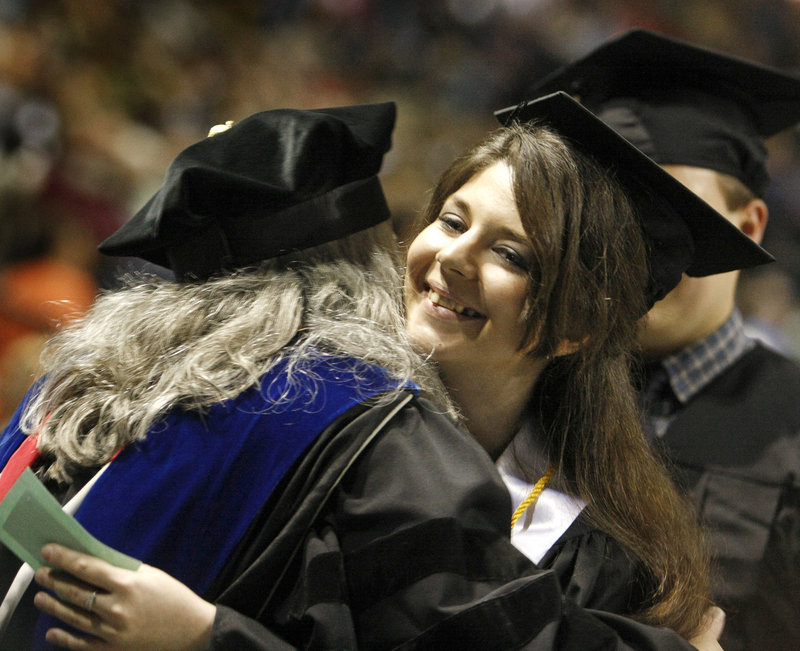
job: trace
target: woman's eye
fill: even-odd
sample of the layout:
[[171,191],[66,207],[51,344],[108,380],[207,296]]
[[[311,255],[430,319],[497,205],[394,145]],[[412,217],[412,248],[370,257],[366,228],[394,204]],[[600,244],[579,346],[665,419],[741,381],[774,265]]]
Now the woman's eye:
[[524,271],[529,271],[529,264],[525,257],[510,247],[502,246],[496,249],[497,253],[508,263]]
[[442,227],[448,230],[458,232],[463,232],[465,229],[465,225],[462,219],[453,213],[443,213],[438,217],[438,221]]

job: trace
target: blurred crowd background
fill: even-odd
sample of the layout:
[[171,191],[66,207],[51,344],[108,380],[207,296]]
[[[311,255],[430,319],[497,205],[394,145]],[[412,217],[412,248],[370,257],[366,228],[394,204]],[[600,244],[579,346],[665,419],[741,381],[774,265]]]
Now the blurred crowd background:
[[[496,125],[491,111],[528,99],[531,83],[561,64],[582,55],[612,35],[637,25],[800,74],[800,0],[225,0],[0,0],[0,423],[32,380],[42,344],[53,331],[85,312],[98,292],[110,287],[137,262],[102,260],[95,252],[96,245],[141,206],[160,184],[164,171],[177,152],[205,135],[212,125],[275,107],[309,108],[391,100],[398,102],[398,127],[382,174],[399,233],[423,205],[436,176],[453,157]],[[767,199],[772,209],[766,244],[780,262],[743,278],[741,305],[752,328],[775,346],[800,359],[800,130],[770,140],[773,183]]]

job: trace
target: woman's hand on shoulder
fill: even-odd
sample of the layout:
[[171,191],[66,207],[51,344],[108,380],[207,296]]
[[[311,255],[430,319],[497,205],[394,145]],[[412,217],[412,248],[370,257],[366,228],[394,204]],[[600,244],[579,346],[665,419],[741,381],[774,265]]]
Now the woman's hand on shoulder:
[[48,642],[67,648],[83,650],[106,649],[132,650],[137,649],[172,649],[188,651],[208,648],[217,607],[195,594],[186,586],[159,569],[143,564],[136,572],[118,568],[95,557],[82,554],[53,543],[42,548],[49,567],[38,570],[35,576],[37,583],[59,595],[60,599],[41,591],[35,597],[35,606],[88,635],[79,635],[56,627],[47,632]]

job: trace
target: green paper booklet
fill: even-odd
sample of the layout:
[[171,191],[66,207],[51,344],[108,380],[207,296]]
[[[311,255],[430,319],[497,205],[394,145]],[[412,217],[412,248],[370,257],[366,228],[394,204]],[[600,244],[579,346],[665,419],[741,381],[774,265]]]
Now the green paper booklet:
[[64,512],[57,501],[36,477],[30,468],[26,468],[0,503],[0,539],[11,551],[35,570],[46,564],[41,554],[41,549],[45,544],[53,542],[102,559],[124,569],[135,570],[141,565],[140,561],[117,551],[96,539],[70,515]]

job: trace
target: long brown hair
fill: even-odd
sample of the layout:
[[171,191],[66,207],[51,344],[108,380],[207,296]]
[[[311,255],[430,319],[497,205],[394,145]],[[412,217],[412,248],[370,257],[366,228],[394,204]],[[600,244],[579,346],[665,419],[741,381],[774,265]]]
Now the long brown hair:
[[[676,491],[663,464],[653,455],[644,437],[629,368],[639,319],[647,312],[647,244],[636,216],[636,206],[645,203],[644,190],[623,189],[610,171],[599,167],[590,154],[543,126],[517,124],[498,130],[448,168],[439,179],[422,219],[421,227],[436,219],[446,198],[483,169],[503,160],[513,169],[513,189],[520,216],[536,258],[530,273],[530,288],[524,315],[528,332],[519,347],[535,357],[549,359],[528,404],[529,416],[537,422],[537,442],[558,472],[557,487],[586,501],[586,515],[640,560],[652,575],[654,589],[646,611],[632,614],[645,622],[667,626],[688,637],[696,631],[709,601],[707,554],[693,509]],[[555,357],[560,343],[578,343],[575,353]]]

